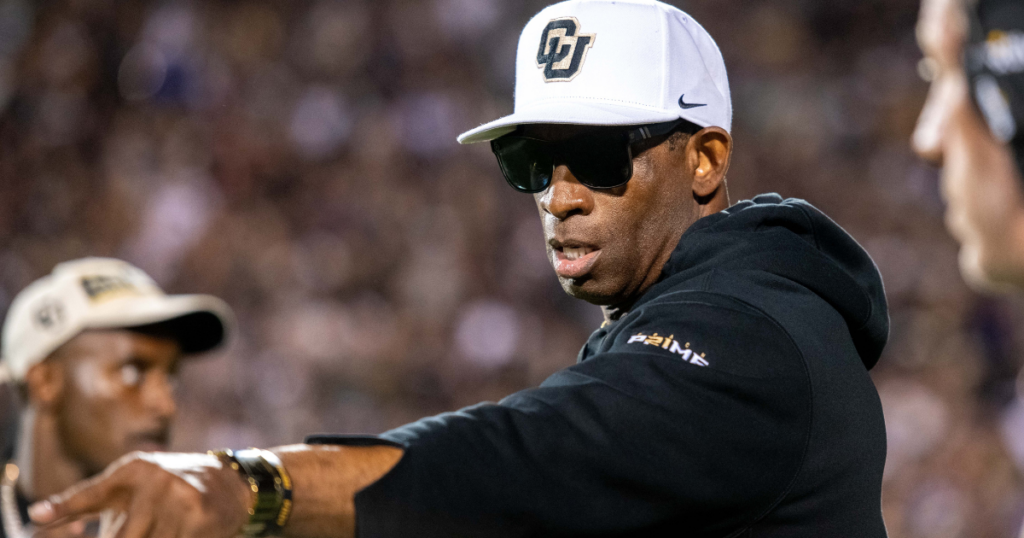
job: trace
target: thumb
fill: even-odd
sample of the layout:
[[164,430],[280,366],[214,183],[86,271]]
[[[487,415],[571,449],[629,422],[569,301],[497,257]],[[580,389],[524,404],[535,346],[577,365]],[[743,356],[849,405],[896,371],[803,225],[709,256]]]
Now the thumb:
[[63,525],[50,526],[44,529],[38,529],[32,536],[32,538],[88,538],[87,531],[87,522],[83,520],[79,520]]

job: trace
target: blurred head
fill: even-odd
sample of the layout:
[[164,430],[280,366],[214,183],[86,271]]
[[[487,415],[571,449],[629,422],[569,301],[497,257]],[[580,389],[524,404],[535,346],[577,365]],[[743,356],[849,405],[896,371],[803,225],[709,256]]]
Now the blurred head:
[[[1001,76],[978,75],[979,70],[988,68],[993,56],[988,52],[1007,43],[1007,33],[994,31],[995,26],[974,22],[961,0],[923,0],[917,31],[918,40],[923,53],[922,69],[931,81],[930,90],[913,137],[913,147],[920,156],[942,167],[941,190],[947,205],[946,226],[961,245],[960,258],[961,273],[969,283],[979,288],[993,288],[1008,285],[1024,286],[1024,198],[1021,191],[1021,174],[1011,145],[1007,143],[1016,128],[1007,101],[1008,95]],[[983,2],[979,8],[989,7],[990,21],[1008,21],[994,12],[999,2]],[[972,24],[977,45],[964,52],[972,34]],[[1016,9],[1012,2],[1000,2]]]
[[31,367],[24,380],[25,397],[38,418],[49,418],[57,427],[57,442],[63,454],[88,476],[97,473],[121,456],[134,450],[157,451],[167,449],[170,427],[176,411],[172,382],[181,356],[181,345],[158,326],[153,328],[94,330],[84,331],[61,346],[43,361]]
[[[569,294],[596,304],[612,306],[627,303],[657,281],[662,268],[684,232],[695,220],[728,207],[728,196],[725,182],[732,146],[731,136],[721,127],[707,127],[693,134],[678,132],[649,141],[634,148],[632,177],[623,185],[609,189],[595,189],[582,184],[566,164],[556,163],[549,187],[534,195],[542,222],[548,255],[563,288]],[[597,130],[618,128],[557,125],[530,125],[523,128],[523,135],[550,141],[563,141]]]
[[23,424],[24,441],[39,441],[35,436],[45,436],[45,446],[59,446],[59,453],[87,476],[100,470],[119,457],[132,450],[162,450],[166,447],[170,425],[176,411],[171,384],[180,359],[215,348],[224,342],[231,324],[232,312],[221,300],[205,295],[166,295],[146,273],[118,259],[87,258],[59,264],[50,274],[32,283],[12,301],[3,329],[0,377],[22,388],[22,393],[34,419]]

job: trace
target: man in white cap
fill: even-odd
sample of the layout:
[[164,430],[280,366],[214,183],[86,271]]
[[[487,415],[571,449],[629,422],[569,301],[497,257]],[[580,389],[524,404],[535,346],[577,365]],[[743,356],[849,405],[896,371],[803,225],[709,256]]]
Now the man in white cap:
[[169,456],[140,454],[120,462],[98,479],[31,509],[36,522],[53,523],[108,508],[128,513],[119,537],[341,536],[382,537],[672,536],[761,537],[885,537],[879,500],[886,438],[880,403],[867,371],[877,362],[888,335],[888,314],[880,277],[868,255],[836,224],[805,202],[767,194],[729,207],[725,178],[732,152],[730,94],[722,55],[707,32],[684,12],[654,0],[573,0],[546,7],[525,26],[518,47],[515,113],[461,136],[462,143],[490,141],[506,180],[515,190],[534,194],[551,262],[566,293],[603,307],[606,320],[583,347],[574,366],[505,399],[421,420],[374,437],[319,436],[286,448]]
[[51,273],[27,287],[13,300],[3,327],[0,367],[5,378],[14,385],[24,401],[15,457],[4,466],[0,482],[0,537],[21,538],[32,535],[23,515],[31,499],[44,499],[98,473],[120,457],[136,450],[160,451],[166,449],[176,409],[172,386],[180,358],[212,349],[224,342],[232,317],[227,305],[215,297],[200,295],[166,296],[145,273],[125,262],[113,259],[87,258],[59,264]]

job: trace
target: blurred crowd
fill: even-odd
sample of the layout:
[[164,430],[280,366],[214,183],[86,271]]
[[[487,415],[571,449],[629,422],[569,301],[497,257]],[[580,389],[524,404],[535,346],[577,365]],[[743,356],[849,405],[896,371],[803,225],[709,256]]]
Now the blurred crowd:
[[[515,48],[521,26],[547,2],[491,0],[0,0],[0,312],[19,290],[63,260],[92,255],[122,257],[146,270],[171,292],[205,292],[227,300],[239,314],[239,333],[224,352],[183,365],[175,446],[183,450],[292,443],[313,432],[376,433],[417,418],[506,395],[573,363],[579,348],[601,319],[600,310],[563,294],[546,259],[534,201],[507,188],[486,144],[462,148],[454,142],[460,132],[511,111]],[[907,143],[927,87],[917,76],[916,0],[692,0],[673,2],[705,25],[723,50],[733,89],[736,149],[729,179],[733,202],[769,190],[811,201],[851,232],[875,258],[885,279],[892,315],[891,344],[873,373],[886,411],[888,454],[883,497],[886,522],[893,538],[1007,537],[1018,533],[1024,513],[1024,382],[1017,383],[1024,350],[1024,303],[1014,298],[983,298],[967,290],[957,271],[955,245],[943,229],[936,171],[915,161]]]

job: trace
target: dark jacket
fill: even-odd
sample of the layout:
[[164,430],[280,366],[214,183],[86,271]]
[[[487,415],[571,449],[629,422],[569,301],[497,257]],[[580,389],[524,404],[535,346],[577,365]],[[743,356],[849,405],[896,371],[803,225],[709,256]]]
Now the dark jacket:
[[[620,320],[595,332],[581,351],[576,365],[554,374],[539,387],[516,393],[496,404],[489,403],[422,420],[385,433],[382,440],[404,447],[405,455],[392,471],[356,496],[359,537],[540,536],[828,537],[880,538],[886,536],[880,509],[880,489],[886,446],[881,404],[867,371],[877,362],[888,335],[888,314],[880,275],[866,252],[836,224],[807,203],[764,194],[696,222],[683,236],[659,279]],[[312,442],[369,442],[320,436]]]

